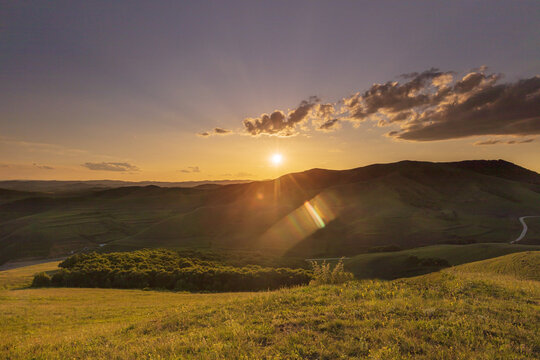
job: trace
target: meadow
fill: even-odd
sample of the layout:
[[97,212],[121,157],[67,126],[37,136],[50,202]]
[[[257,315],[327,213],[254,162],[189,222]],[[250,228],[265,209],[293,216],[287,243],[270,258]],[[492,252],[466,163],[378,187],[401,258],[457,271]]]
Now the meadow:
[[[426,275],[393,281],[375,280],[352,281],[338,285],[303,286],[273,291],[205,294],[137,290],[62,288],[28,289],[29,281],[36,269],[14,269],[1,280],[9,283],[9,289],[0,290],[0,357],[7,359],[63,359],[68,358],[121,359],[446,359],[532,359],[540,357],[540,282],[531,279],[538,278],[539,268],[533,265],[527,269],[509,265],[524,262],[536,265],[540,258],[540,252],[535,251],[507,255],[483,261],[449,268]],[[49,270],[55,269],[57,263],[49,263]],[[40,272],[47,265],[40,264]]]

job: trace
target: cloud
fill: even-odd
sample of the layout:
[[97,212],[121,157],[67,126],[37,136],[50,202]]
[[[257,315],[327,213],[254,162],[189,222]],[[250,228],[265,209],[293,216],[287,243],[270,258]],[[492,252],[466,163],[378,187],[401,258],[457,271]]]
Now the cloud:
[[55,168],[50,166],[45,165],[41,165],[34,163],[33,162],[33,166],[38,168],[41,169],[48,170],[52,170]]
[[337,119],[330,119],[321,124],[317,129],[323,131],[331,131],[336,130],[339,126],[339,120]]
[[211,131],[206,131],[198,133],[197,135],[203,137],[208,137],[214,135],[226,135],[234,133],[232,131],[232,130],[216,127]]
[[510,144],[508,145],[519,144],[530,143],[536,140],[531,138],[532,139],[516,140],[511,140],[495,139],[491,139],[484,141],[475,142],[474,145],[486,145],[505,144]]
[[296,127],[307,120],[316,104],[321,100],[315,96],[310,96],[307,100],[303,100],[298,107],[285,113],[284,111],[276,110],[270,114],[263,114],[256,118],[246,118],[243,123],[245,131],[253,136],[262,135],[290,136],[296,134]]
[[339,119],[336,118],[337,114],[336,107],[334,104],[326,103],[328,104],[319,104],[314,107],[313,112],[313,123],[316,127],[317,130],[327,132],[336,130],[341,127],[340,124]]
[[200,172],[200,168],[197,166],[190,166],[185,169],[181,169],[180,172],[187,173],[198,173]]
[[[434,68],[420,73],[413,73],[401,75],[401,77],[408,80],[402,84],[396,81],[387,82],[383,84],[374,84],[367,90],[362,93],[359,92],[347,98],[343,99],[346,111],[349,115],[349,119],[353,121],[373,120],[377,120],[380,126],[384,126],[390,123],[402,121],[410,117],[413,109],[420,109],[429,105],[438,94],[447,90],[448,76],[451,76],[452,72],[441,72]],[[440,79],[446,79],[444,82]]]
[[87,163],[80,165],[87,168],[90,170],[103,171],[113,171],[120,172],[135,171],[139,171],[139,168],[129,163],[125,162],[105,162],[97,163],[87,162]]
[[[296,109],[288,111],[280,110],[254,118],[248,118],[243,121],[244,129],[247,133],[254,136],[263,135],[290,136],[309,129],[303,125],[310,121],[317,131],[332,131],[338,129],[346,121],[356,126],[363,122],[369,121],[380,127],[391,127],[386,135],[391,138],[408,141],[432,141],[484,136],[523,136],[540,134],[540,75],[507,83],[501,82],[503,74],[487,73],[487,67],[483,66],[460,75],[453,71],[441,71],[435,68],[401,75],[398,80],[372,85],[366,90],[356,92],[333,103],[321,104],[319,97],[311,97],[307,100],[302,101]],[[508,144],[528,142],[524,141],[509,140]]]
[[232,132],[233,131],[221,128],[214,128],[214,133],[217,134],[228,134]]
[[362,94],[358,93],[343,100],[351,121],[377,120],[378,126],[399,125],[400,131],[391,131],[386,135],[399,139],[413,141],[428,141],[454,139],[473,136],[494,135],[527,135],[540,134],[540,77],[536,76],[511,83],[498,83],[502,76],[498,74],[486,74],[482,72],[471,72],[454,81],[454,72],[441,72],[436,69],[431,69],[422,73],[406,74],[406,83],[391,82],[376,84]]

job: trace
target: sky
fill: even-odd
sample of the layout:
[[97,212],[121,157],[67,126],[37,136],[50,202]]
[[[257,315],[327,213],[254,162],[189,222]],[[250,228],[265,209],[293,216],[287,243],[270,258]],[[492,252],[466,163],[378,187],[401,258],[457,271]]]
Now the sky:
[[[344,169],[402,160],[451,161],[470,159],[505,159],[540,173],[540,1],[299,1],[0,1],[0,179],[45,179],[72,180],[99,179],[175,181],[230,179],[265,179],[312,168]],[[271,162],[274,154],[282,154],[282,163]]]

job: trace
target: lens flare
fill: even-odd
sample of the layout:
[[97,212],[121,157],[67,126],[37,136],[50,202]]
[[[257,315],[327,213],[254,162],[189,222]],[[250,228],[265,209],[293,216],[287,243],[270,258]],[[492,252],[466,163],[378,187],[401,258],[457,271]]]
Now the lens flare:
[[324,228],[325,224],[323,220],[316,209],[313,207],[309,201],[305,201],[304,205],[312,219],[319,228]]
[[298,245],[301,241],[317,231],[326,227],[328,223],[335,219],[338,215],[342,206],[340,199],[330,192],[324,194],[320,194],[304,203],[289,213],[278,221],[262,234],[259,240],[261,246],[276,251],[280,251],[284,253],[288,250]]

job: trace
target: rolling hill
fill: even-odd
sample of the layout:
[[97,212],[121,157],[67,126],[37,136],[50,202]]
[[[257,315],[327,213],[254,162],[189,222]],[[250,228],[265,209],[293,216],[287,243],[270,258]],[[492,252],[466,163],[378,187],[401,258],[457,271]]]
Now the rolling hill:
[[[346,260],[345,265],[348,271],[352,272],[357,279],[371,279],[375,278],[388,280],[425,274],[439,270],[447,266],[456,266],[473,271],[484,271],[488,267],[493,267],[495,272],[500,268],[505,268],[498,259],[507,259],[505,263],[519,259],[534,259],[540,256],[540,245],[517,245],[502,243],[478,243],[480,244],[456,245],[438,245],[422,247],[400,251],[363,254],[358,255]],[[514,262],[513,268],[521,267],[515,271],[525,271],[537,265],[537,261],[530,264]],[[443,260],[447,263],[442,266],[433,263],[433,261],[422,264],[423,259],[432,260]],[[540,271],[540,266],[530,271],[536,273]],[[470,264],[470,268],[462,264]]]
[[[392,245],[407,248],[445,243],[510,242],[522,232],[518,216],[540,214],[540,175],[504,160],[490,161],[479,160],[450,163],[436,163],[409,161],[387,164],[379,164],[343,171],[318,169],[285,175],[274,180],[235,184],[182,188],[150,186],[131,186],[94,190],[86,188],[78,191],[54,194],[3,190],[0,195],[0,263],[14,259],[37,257],[55,257],[90,249],[126,250],[147,247],[161,247],[178,248],[191,246],[215,248],[235,248],[261,250],[288,256],[353,256],[375,246]],[[531,231],[520,244],[540,244],[537,219],[528,219]]]

